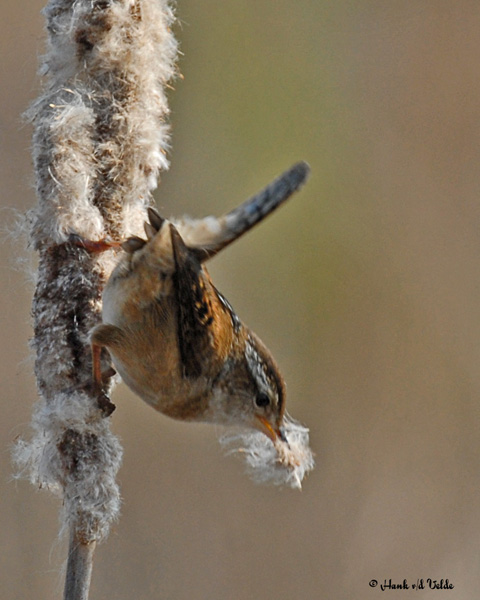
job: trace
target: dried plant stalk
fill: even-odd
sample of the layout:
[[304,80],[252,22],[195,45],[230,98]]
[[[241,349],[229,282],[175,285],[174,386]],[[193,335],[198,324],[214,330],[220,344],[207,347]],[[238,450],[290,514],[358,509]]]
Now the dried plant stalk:
[[168,166],[165,154],[168,144],[166,86],[175,73],[176,43],[170,28],[174,16],[168,0],[51,0],[44,10],[50,42],[41,70],[45,77],[44,91],[28,112],[34,126],[33,152],[38,204],[28,217],[30,239],[39,256],[38,276],[32,309],[34,332],[32,345],[36,354],[35,370],[40,398],[34,410],[32,440],[18,442],[14,453],[17,464],[35,485],[50,489],[62,498],[61,530],[70,530],[70,548],[65,599],[87,598],[93,550],[97,542],[104,539],[119,512],[120,498],[115,477],[121,461],[121,448],[89,387],[91,364],[88,334],[100,318],[101,292],[115,261],[111,251],[94,257],[67,241],[72,231],[92,240],[108,236],[117,240],[139,232],[160,170]]

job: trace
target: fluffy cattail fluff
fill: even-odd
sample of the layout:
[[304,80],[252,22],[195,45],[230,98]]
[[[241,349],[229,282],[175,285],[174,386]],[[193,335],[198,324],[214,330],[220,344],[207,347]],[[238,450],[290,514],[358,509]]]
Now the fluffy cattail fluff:
[[306,474],[314,468],[314,460],[312,452],[309,447],[309,430],[286,415],[283,428],[287,442],[279,439],[274,443],[261,432],[242,429],[229,432],[222,436],[221,442],[227,449],[229,454],[237,454],[245,459],[248,472],[254,480],[260,483],[272,483],[278,485],[287,485],[291,487],[300,489],[302,481]]
[[63,499],[63,526],[69,528],[77,541],[88,543],[102,539],[118,514],[121,497],[115,479],[121,460],[121,448],[87,383],[92,378],[88,331],[99,322],[102,290],[113,266],[113,252],[93,256],[67,242],[72,231],[91,240],[108,236],[117,240],[141,231],[147,206],[152,203],[151,192],[156,186],[159,170],[167,167],[165,152],[169,142],[164,118],[169,114],[164,90],[175,73],[176,42],[170,29],[174,14],[167,0],[51,0],[44,11],[49,35],[48,48],[41,71],[45,78],[44,91],[27,114],[34,124],[33,151],[38,204],[28,217],[31,245],[39,252],[39,267],[32,309],[34,332],[32,344],[36,354],[35,370],[40,398],[34,411],[32,440],[17,443],[14,456],[21,472],[37,485],[58,493]]

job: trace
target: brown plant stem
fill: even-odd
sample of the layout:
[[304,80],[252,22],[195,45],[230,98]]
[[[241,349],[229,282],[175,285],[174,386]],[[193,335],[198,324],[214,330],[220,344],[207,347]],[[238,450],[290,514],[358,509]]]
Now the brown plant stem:
[[96,542],[89,542],[85,543],[79,540],[73,532],[70,537],[68,558],[64,594],[64,600],[88,600],[89,592],[93,563],[93,558]]
[[111,408],[91,385],[92,363],[89,338],[90,329],[100,321],[102,289],[115,263],[115,250],[96,255],[72,241],[72,232],[85,239],[98,240],[108,237],[119,240],[140,231],[160,169],[167,167],[168,129],[164,121],[169,113],[164,89],[175,72],[176,43],[170,29],[173,14],[168,0],[50,0],[44,10],[48,34],[48,49],[43,61],[44,89],[27,114],[33,123],[33,156],[38,204],[28,215],[30,243],[40,256],[32,309],[36,380],[40,399],[34,410],[31,441],[17,443],[14,460],[36,486],[49,489],[62,499],[61,532],[71,532],[65,590],[65,600],[87,600],[95,545],[106,537],[120,511],[120,495],[116,477],[123,450],[111,431],[107,408]]

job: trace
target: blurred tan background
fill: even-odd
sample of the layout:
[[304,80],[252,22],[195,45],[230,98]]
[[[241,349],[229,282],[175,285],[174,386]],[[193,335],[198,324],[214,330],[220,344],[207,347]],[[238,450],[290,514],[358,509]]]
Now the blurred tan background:
[[[237,204],[299,158],[309,160],[313,173],[308,186],[278,213],[211,264],[214,279],[241,316],[272,348],[287,377],[290,413],[309,426],[318,464],[300,492],[255,486],[235,459],[223,456],[214,427],[177,424],[154,412],[120,385],[116,390],[113,426],[123,441],[125,456],[120,478],[124,501],[122,518],[97,552],[91,598],[137,599],[373,599],[382,597],[381,589],[368,586],[371,579],[416,582],[417,578],[450,579],[453,591],[421,591],[422,598],[468,600],[479,596],[480,577],[480,5],[477,0],[400,1],[244,0],[235,2],[179,0],[182,80],[171,98],[173,134],[172,166],[156,194],[159,207],[167,214],[216,214]],[[7,240],[2,246],[0,306],[2,392],[0,505],[2,540],[0,573],[1,599],[61,598],[65,544],[56,542],[59,501],[11,478],[9,447],[16,436],[27,433],[35,389],[28,349],[31,288],[14,264],[21,246]],[[41,0],[4,1],[1,8],[0,175],[2,182],[2,223],[11,221],[10,206],[23,212],[35,202],[29,151],[30,128],[19,117],[37,91],[36,65],[44,40]],[[393,593],[404,598],[420,596],[412,590]]]

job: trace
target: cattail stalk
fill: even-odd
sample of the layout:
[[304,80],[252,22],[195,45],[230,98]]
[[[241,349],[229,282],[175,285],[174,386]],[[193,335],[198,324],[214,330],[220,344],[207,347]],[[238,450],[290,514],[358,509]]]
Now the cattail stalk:
[[31,440],[18,442],[14,454],[21,471],[37,486],[50,489],[62,498],[61,530],[71,532],[65,598],[69,600],[87,599],[95,544],[105,538],[120,509],[120,497],[116,477],[121,460],[121,448],[91,386],[90,329],[100,320],[101,292],[116,260],[112,250],[95,256],[68,241],[71,232],[94,241],[105,237],[120,239],[139,233],[160,171],[168,166],[165,154],[168,144],[166,88],[175,73],[176,43],[170,28],[174,16],[168,0],[51,0],[44,10],[48,33],[48,51],[43,61],[44,89],[28,113],[34,125],[33,154],[38,204],[28,215],[30,245],[38,252],[39,264],[32,310],[34,334],[32,344],[36,355],[35,368],[39,398],[34,410]]

